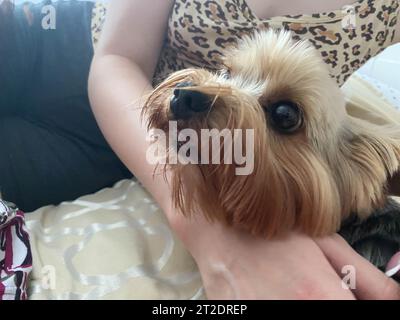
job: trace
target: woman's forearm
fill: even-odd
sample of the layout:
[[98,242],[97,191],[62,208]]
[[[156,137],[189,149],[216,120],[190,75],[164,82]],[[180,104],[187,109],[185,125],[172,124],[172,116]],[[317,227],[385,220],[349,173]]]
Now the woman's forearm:
[[141,111],[144,95],[152,89],[149,79],[139,67],[129,59],[118,55],[102,55],[93,59],[89,80],[89,96],[93,111],[100,127],[105,137],[115,152],[152,195],[160,206],[165,210],[169,209],[170,203],[170,197],[168,186],[161,175],[154,175],[155,167],[146,161],[146,151],[148,147],[146,124],[141,122]]

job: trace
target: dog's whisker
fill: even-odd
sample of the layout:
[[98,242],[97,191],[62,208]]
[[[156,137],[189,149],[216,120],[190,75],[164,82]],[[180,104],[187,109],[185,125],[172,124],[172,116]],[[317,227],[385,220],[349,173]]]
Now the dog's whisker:
[[219,97],[219,93],[217,93],[214,98],[212,102],[209,110],[207,116],[209,115],[214,107],[216,102]]

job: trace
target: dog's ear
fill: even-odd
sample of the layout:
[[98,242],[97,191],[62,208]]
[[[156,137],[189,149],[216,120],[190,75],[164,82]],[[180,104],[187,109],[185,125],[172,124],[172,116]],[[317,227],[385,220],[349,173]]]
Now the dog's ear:
[[349,117],[348,120],[347,132],[343,135],[343,139],[339,143],[339,158],[333,160],[337,162],[334,173],[342,199],[342,212],[346,214],[353,212],[357,213],[360,217],[366,217],[375,209],[383,204],[385,200],[388,180],[399,170],[400,160],[400,130],[399,126],[394,124],[378,125],[362,119]]

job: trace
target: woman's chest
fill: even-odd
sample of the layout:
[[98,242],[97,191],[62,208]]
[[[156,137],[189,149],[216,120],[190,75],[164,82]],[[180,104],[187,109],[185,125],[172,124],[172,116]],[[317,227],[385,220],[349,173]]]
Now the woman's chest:
[[[169,21],[166,49],[167,57],[161,57],[162,61],[172,69],[179,69],[189,66],[212,68],[217,68],[220,63],[224,51],[235,44],[239,38],[265,28],[286,29],[291,31],[295,40],[309,40],[320,53],[322,58],[327,63],[332,75],[340,85],[356,70],[370,58],[375,55],[393,42],[394,32],[399,10],[399,2],[395,0],[361,0],[355,3],[346,10],[340,8],[336,10],[317,14],[290,16],[277,16],[267,19],[260,19],[257,15],[276,1],[239,0],[201,1],[176,0]],[[254,4],[265,3],[257,12],[256,16]],[[346,2],[349,0],[338,0],[338,4]]]

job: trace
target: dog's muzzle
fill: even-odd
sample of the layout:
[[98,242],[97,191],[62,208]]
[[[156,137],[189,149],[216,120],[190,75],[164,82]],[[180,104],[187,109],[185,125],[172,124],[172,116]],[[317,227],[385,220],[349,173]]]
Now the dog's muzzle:
[[209,96],[203,93],[196,91],[192,90],[180,89],[185,87],[194,86],[189,82],[184,82],[179,84],[178,84],[176,88],[173,93],[170,104],[170,108],[172,113],[177,120],[186,120],[191,118],[195,115],[201,113],[207,112],[211,107],[212,102]]

